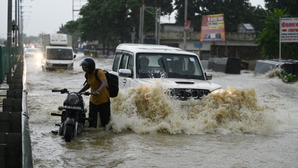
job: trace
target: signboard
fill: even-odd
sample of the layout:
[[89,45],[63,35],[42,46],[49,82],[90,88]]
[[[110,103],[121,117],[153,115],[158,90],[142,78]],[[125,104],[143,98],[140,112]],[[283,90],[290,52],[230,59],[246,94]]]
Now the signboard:
[[50,37],[50,44],[53,45],[67,45],[68,41],[67,43],[67,35],[65,34],[51,34]]
[[298,42],[298,18],[281,18],[280,23],[280,42]]
[[203,43],[194,43],[194,48],[203,48]]
[[224,18],[224,14],[217,14],[213,15],[203,15],[202,17],[201,36],[200,40],[203,41],[225,41],[225,35]]
[[189,20],[185,20],[184,23],[184,31],[189,32],[190,31],[190,27],[191,21]]

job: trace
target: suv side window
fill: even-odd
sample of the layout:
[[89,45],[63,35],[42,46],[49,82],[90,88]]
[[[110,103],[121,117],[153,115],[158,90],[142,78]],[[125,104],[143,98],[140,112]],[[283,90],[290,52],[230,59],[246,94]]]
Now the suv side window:
[[117,51],[115,55],[113,64],[112,69],[113,71],[117,72],[118,71],[118,67],[119,63],[122,53],[122,52]]
[[129,54],[127,54],[129,58],[128,59],[127,69],[130,69],[132,73],[133,76],[134,73],[133,69],[134,65],[134,62],[133,55]]
[[133,75],[134,71],[133,73],[134,62],[133,55],[129,53],[125,53],[127,52],[123,53],[122,59],[121,60],[119,69],[130,69]]
[[127,59],[128,61],[128,56],[127,55],[123,55],[122,59],[121,60],[119,69],[126,69]]

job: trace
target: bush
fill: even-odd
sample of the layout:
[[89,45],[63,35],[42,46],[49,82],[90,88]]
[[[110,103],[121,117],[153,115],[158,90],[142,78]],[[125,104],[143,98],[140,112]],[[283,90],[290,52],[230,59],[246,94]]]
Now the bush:
[[277,76],[282,79],[282,81],[287,83],[296,82],[298,81],[298,75],[292,75],[290,72],[290,74],[283,70],[279,70],[281,71],[276,71],[276,76]]

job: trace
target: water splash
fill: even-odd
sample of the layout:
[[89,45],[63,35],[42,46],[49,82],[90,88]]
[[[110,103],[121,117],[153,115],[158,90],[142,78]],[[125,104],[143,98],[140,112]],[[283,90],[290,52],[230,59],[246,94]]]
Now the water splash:
[[131,88],[120,92],[117,98],[112,99],[112,116],[111,125],[114,131],[119,132],[127,130],[131,130],[138,133],[167,132],[171,134],[181,133],[192,134],[197,134],[217,132],[225,133],[236,132],[256,134],[271,133],[276,128],[276,119],[270,114],[270,110],[266,110],[265,106],[259,104],[257,98],[255,90],[250,88],[243,88],[239,89],[228,87],[228,90],[221,90],[210,94],[201,100],[195,100],[183,101],[171,100],[165,93],[161,83],[157,80],[153,86],[143,85],[135,88]]

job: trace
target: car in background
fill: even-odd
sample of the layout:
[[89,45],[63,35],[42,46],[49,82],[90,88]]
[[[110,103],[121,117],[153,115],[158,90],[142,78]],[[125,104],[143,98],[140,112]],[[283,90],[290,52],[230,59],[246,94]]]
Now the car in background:
[[137,84],[153,84],[155,79],[159,78],[166,89],[166,93],[173,99],[183,100],[196,99],[200,99],[212,92],[223,88],[219,85],[208,81],[212,79],[212,74],[204,71],[200,60],[197,54],[190,52],[184,51],[179,48],[162,45],[136,44],[120,44],[116,49],[114,56],[114,60],[111,72],[119,77],[119,90],[131,87],[136,87]]
[[39,50],[36,48],[27,48],[25,52],[25,57],[32,57],[37,55],[35,54],[37,54]]

